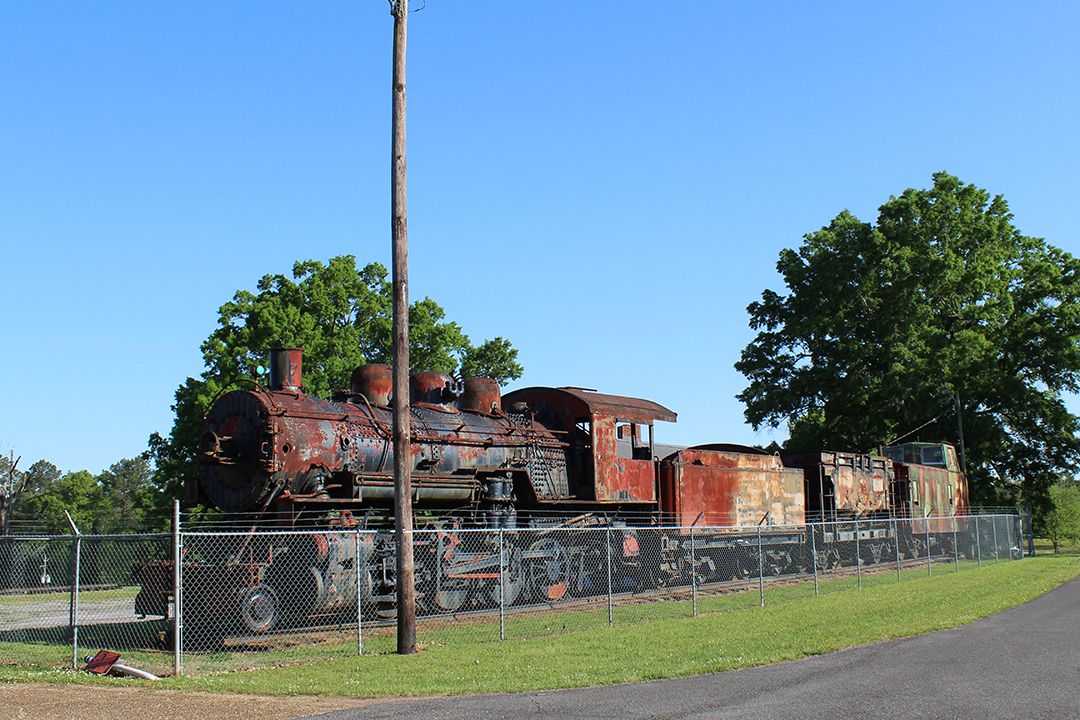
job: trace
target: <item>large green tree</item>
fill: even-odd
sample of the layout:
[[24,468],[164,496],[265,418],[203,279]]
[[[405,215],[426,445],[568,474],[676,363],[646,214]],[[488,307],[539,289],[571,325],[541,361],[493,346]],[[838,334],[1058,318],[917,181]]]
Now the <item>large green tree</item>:
[[929,189],[909,189],[880,206],[876,224],[864,222],[845,210],[819,231],[808,233],[799,249],[783,249],[776,266],[787,288],[782,292],[767,290],[748,307],[751,328],[758,331],[735,366],[750,382],[738,396],[746,405],[746,418],[754,427],[788,425],[788,448],[868,449],[926,424],[914,437],[957,442],[956,397],[961,408],[973,496],[985,502],[1005,500],[1019,488],[1038,505],[1055,479],[1074,470],[1080,460],[1079,421],[1063,404],[1063,394],[1077,392],[1080,375],[1080,261],[1040,238],[1024,236],[1015,226],[1005,199],[940,172]]
[[1059,553],[1062,542],[1066,540],[1075,543],[1080,540],[1080,488],[1075,481],[1060,481],[1049,487],[1049,505],[1037,529],[1052,542],[1054,552]]
[[[219,309],[218,326],[201,346],[205,368],[199,378],[188,378],[176,392],[174,425],[167,438],[155,433],[150,439],[157,484],[163,491],[162,498],[174,497],[183,478],[195,472],[195,450],[204,414],[216,397],[233,388],[250,386],[258,366],[267,364],[268,350],[274,346],[304,348],[304,392],[325,396],[333,389],[347,387],[352,370],[361,362],[391,362],[392,295],[386,267],[375,262],[358,269],[354,256],[339,256],[324,263],[312,260],[294,264],[291,277],[275,273],[261,277],[254,293],[242,289]],[[460,376],[481,375],[494,378],[502,384],[521,376],[523,368],[517,361],[517,350],[501,336],[474,346],[459,324],[447,320],[443,308],[427,296],[410,305],[410,362],[412,371],[435,370]]]

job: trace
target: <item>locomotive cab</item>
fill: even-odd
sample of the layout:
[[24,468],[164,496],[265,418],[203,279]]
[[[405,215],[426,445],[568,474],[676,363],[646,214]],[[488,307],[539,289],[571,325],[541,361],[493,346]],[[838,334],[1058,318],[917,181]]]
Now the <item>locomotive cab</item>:
[[[511,410],[522,403],[534,414],[536,421],[558,435],[566,438],[567,447],[565,453],[568,485],[564,496],[579,501],[631,506],[653,506],[657,501],[653,425],[655,421],[675,422],[676,413],[656,403],[643,399],[603,394],[582,388],[547,388],[537,387],[514,391],[504,396],[504,407]],[[539,500],[546,499],[543,493],[552,490],[537,486],[535,478],[533,484]]]

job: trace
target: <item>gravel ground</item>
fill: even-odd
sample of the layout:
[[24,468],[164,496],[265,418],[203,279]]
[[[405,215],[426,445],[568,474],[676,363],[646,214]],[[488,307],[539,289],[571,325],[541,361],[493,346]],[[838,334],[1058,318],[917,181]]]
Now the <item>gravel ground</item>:
[[342,698],[274,697],[152,690],[148,688],[107,688],[73,685],[18,684],[0,684],[0,717],[16,720],[70,720],[88,718],[124,718],[154,720],[224,720],[255,718],[262,720],[275,720],[307,716],[362,705],[365,701]]

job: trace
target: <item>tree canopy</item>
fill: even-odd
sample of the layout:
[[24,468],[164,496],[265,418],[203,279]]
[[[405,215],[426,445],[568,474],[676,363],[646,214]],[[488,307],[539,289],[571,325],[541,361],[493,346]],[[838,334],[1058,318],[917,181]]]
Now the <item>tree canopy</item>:
[[959,397],[973,497],[983,501],[1003,500],[1015,487],[1022,487],[1029,501],[1045,502],[1048,487],[1065,472],[1070,475],[1080,461],[1079,420],[1064,406],[1063,394],[1077,392],[1080,379],[1080,261],[1040,238],[1024,236],[1015,226],[1005,198],[938,172],[929,189],[909,189],[880,206],[876,224],[864,222],[845,210],[820,230],[807,234],[799,248],[782,250],[777,266],[787,290],[767,290],[748,309],[751,329],[758,331],[735,366],[750,382],[737,397],[745,404],[745,417],[756,428],[786,423],[791,433],[785,448],[869,449],[923,426],[913,438],[958,442],[954,400]]
[[162,518],[152,516],[157,494],[150,481],[151,470],[148,456],[144,453],[134,458],[123,459],[97,475],[85,470],[63,473],[53,464],[45,460],[39,460],[23,471],[16,470],[21,493],[11,512],[11,530],[57,534],[69,534],[71,529],[64,511],[69,512],[82,533],[118,533],[151,529],[162,526]]
[[[324,263],[314,260],[294,263],[291,277],[271,273],[260,278],[256,292],[240,290],[219,309],[218,326],[201,346],[205,368],[200,377],[187,379],[176,392],[174,425],[167,438],[154,433],[150,440],[158,484],[174,497],[182,478],[194,472],[194,454],[204,414],[215,398],[229,390],[249,386],[258,366],[267,364],[268,350],[274,347],[299,347],[304,349],[303,381],[305,393],[326,396],[333,389],[347,387],[352,369],[365,362],[391,362],[392,352],[392,295],[386,267],[375,262],[358,269],[354,256],[339,256]],[[475,346],[457,323],[447,320],[443,307],[427,296],[410,304],[410,363],[412,371],[433,370],[460,376],[480,375],[493,378],[501,384],[520,377],[524,369],[517,361],[517,349],[500,336]]]

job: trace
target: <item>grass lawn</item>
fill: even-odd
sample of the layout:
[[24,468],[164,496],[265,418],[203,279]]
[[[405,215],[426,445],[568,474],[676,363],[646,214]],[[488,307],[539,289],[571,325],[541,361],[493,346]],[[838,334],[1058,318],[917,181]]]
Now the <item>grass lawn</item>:
[[[757,592],[700,598],[698,618],[688,617],[688,603],[662,601],[616,608],[616,627],[607,627],[607,607],[507,617],[508,642],[497,642],[498,622],[484,620],[422,633],[423,652],[405,657],[392,654],[392,638],[386,635],[367,637],[364,657],[351,656],[356,647],[350,643],[303,645],[273,653],[274,667],[244,669],[244,654],[188,655],[187,668],[199,667],[204,673],[157,682],[151,687],[277,695],[319,694],[376,697],[523,691],[678,677],[789,660],[894,638],[906,637],[971,622],[1032,599],[1080,574],[1080,555],[1073,553],[982,566],[937,564],[930,579],[923,570],[905,570],[902,583],[891,572],[867,576],[858,592],[851,577],[822,581],[820,597],[814,596],[812,583],[767,588],[765,608],[758,608]],[[123,681],[45,667],[52,661],[27,655],[25,646],[0,645],[0,682],[34,681],[134,685],[135,681]],[[139,655],[124,653],[134,664]]]
[[[70,591],[57,592],[13,594],[0,595],[0,607],[28,605],[68,604],[71,596]],[[79,593],[81,602],[86,603],[111,600],[134,600],[139,588],[134,586],[112,588],[105,590],[83,590]]]

